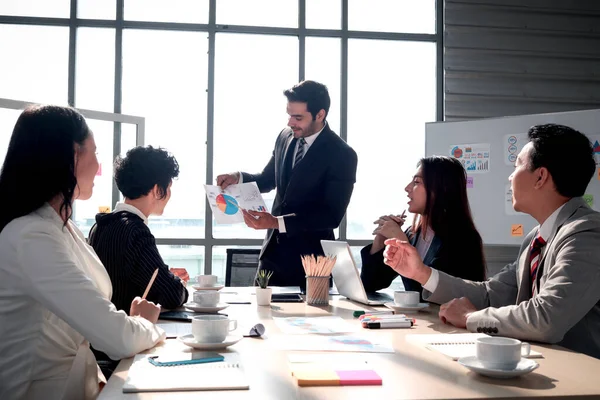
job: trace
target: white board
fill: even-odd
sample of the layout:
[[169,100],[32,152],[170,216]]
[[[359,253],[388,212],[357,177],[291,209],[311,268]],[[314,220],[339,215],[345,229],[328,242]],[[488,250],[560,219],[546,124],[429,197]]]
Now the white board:
[[[585,193],[592,197],[591,204],[596,211],[600,210],[600,109],[571,112],[529,115],[466,121],[426,123],[426,155],[450,155],[460,156],[465,166],[470,166],[468,172],[468,195],[475,223],[486,245],[519,245],[526,234],[538,224],[534,219],[527,215],[515,212],[512,208],[510,189],[508,178],[514,169],[512,161],[527,141],[526,134],[530,126],[547,123],[555,123],[569,126],[580,131],[588,136],[597,150],[595,154],[597,168]],[[565,163],[570,155],[565,153]],[[489,149],[487,158],[485,152]]]

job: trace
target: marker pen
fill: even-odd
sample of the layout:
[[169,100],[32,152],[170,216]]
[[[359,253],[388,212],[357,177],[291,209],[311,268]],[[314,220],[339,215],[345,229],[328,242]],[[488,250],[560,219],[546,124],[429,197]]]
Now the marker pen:
[[360,319],[368,317],[366,316],[383,315],[394,315],[394,312],[391,310],[384,310],[382,311],[375,311],[371,312],[367,311],[368,312],[360,311],[356,311],[354,312],[354,316],[359,318]]
[[409,320],[402,321],[389,321],[367,322],[363,322],[363,328],[373,329],[396,328],[409,328],[413,326],[413,322]]
[[415,323],[415,319],[411,318],[406,318],[408,317],[401,315],[395,316],[382,315],[384,316],[376,316],[366,317],[361,320],[361,322],[367,322],[388,321],[398,321],[398,320],[402,321],[406,320],[413,321],[413,323]]

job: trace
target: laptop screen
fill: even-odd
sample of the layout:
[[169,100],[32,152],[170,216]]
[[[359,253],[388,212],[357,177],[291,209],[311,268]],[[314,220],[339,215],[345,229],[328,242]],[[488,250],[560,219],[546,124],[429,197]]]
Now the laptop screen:
[[347,298],[361,302],[367,302],[367,296],[364,289],[357,266],[352,255],[350,247],[347,242],[341,241],[333,241],[321,240],[321,244],[326,255],[337,257],[336,263],[332,271],[333,279],[339,293]]

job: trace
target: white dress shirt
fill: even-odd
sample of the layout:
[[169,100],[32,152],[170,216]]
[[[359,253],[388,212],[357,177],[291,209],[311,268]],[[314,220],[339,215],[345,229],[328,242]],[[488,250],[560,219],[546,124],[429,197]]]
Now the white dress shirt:
[[136,207],[132,205],[124,203],[118,202],[115,207],[114,212],[125,211],[132,213],[138,216],[143,220],[146,225],[148,225],[148,217],[147,217]]
[[[309,149],[323,130],[327,125],[326,120],[322,129],[316,133],[310,136],[304,138],[306,142],[304,146],[304,153],[303,158],[305,157]],[[277,217],[278,222],[278,226],[280,233],[286,233],[286,229],[283,215]],[[300,140],[297,140],[296,145],[292,158],[294,161],[300,145]],[[239,179],[238,183],[243,183],[243,174],[238,171]]]
[[[539,233],[546,243],[551,238],[549,237],[553,229],[560,211],[564,206],[564,204],[559,207],[544,221],[539,229]],[[439,282],[439,272],[435,269],[431,268],[431,274],[427,282],[423,286],[423,288],[432,293],[436,290]],[[546,246],[541,248],[540,259],[542,258],[545,251]]]
[[144,318],[127,316],[124,311],[117,311],[111,302],[112,288],[108,274],[93,250],[85,241],[84,236],[70,220],[66,226],[54,209],[46,204],[39,209],[8,224],[0,234],[0,320],[0,399],[91,399],[97,396],[99,382],[104,379],[89,346],[89,342],[113,359],[125,358],[152,347],[165,337],[165,332]]
[[416,249],[422,260],[424,260],[430,247],[434,237],[434,232],[431,227],[427,226],[425,235],[420,234],[416,243]]

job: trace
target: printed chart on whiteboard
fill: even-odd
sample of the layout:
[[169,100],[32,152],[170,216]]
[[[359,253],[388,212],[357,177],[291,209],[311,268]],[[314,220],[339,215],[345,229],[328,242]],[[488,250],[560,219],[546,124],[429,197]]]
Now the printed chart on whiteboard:
[[596,164],[597,167],[600,167],[600,135],[595,135],[597,136],[591,136],[590,139],[592,143],[593,147],[594,157]]
[[503,140],[504,152],[504,161],[507,166],[514,166],[519,153],[528,141],[527,134],[513,134],[511,135],[505,135]]
[[241,184],[231,185],[223,191],[219,186],[211,185],[204,185],[206,190],[207,198],[217,224],[231,224],[244,222],[243,215],[241,209],[257,211],[268,211],[263,198],[255,182],[250,182]]
[[451,145],[449,155],[459,160],[464,167],[468,174],[485,173],[489,172],[490,168],[490,143],[481,143],[479,144],[473,144]]

